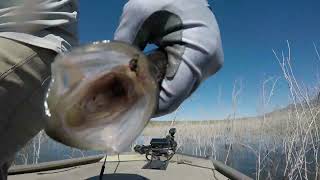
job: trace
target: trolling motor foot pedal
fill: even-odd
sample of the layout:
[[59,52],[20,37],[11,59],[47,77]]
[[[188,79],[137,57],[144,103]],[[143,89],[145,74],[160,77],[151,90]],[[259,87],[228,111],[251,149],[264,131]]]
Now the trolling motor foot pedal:
[[142,169],[146,169],[161,170],[166,170],[169,163],[169,161],[153,160],[152,161],[148,161],[148,163],[143,166]]
[[147,164],[143,166],[143,169],[151,169],[166,170],[167,167],[170,160],[174,155],[176,151],[177,146],[177,142],[174,140],[174,136],[176,132],[176,128],[171,128],[169,131],[169,135],[168,135],[164,138],[154,138],[150,141],[150,145],[136,145],[134,148],[135,152],[137,152],[141,154],[145,154],[146,158],[149,162]]

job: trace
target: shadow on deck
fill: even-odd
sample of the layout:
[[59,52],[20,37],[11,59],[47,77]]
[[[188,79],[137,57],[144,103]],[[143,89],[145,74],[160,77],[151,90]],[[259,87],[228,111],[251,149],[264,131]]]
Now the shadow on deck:
[[[113,174],[105,174],[103,177],[103,179],[112,180],[150,180],[147,178],[139,175],[133,174],[126,174],[117,173]],[[85,180],[100,180],[100,177],[99,176],[95,176],[87,179]]]

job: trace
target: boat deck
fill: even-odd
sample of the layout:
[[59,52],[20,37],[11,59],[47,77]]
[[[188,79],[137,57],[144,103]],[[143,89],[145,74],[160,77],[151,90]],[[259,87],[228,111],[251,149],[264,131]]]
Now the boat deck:
[[[166,170],[142,169],[142,168],[147,162],[144,156],[136,154],[126,154],[128,155],[108,156],[103,178],[107,180],[149,180],[147,179],[156,180],[174,180],[178,179],[189,180],[207,180],[211,179],[220,180],[228,179],[217,171],[215,169],[211,161],[207,159],[198,158],[185,155],[176,154],[170,161]],[[10,180],[36,180],[41,179],[45,180],[68,179],[85,179],[92,180],[99,179],[100,172],[104,159],[101,159],[94,163],[64,168],[34,172],[27,173],[29,167],[25,166],[16,166],[8,170],[10,174],[8,178]],[[43,167],[40,163],[37,167]],[[19,173],[23,172],[23,174]]]

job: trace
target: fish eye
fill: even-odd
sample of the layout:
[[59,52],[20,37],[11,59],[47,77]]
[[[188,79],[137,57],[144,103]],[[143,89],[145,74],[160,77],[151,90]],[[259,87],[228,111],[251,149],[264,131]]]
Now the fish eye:
[[139,58],[135,57],[134,58],[130,60],[129,65],[131,71],[137,72],[138,70],[138,59]]

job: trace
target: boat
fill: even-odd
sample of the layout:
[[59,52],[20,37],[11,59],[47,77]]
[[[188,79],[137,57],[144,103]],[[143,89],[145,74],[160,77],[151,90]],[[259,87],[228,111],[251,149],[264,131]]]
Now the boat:
[[[147,160],[146,157],[140,154],[131,152],[132,153],[127,153],[109,156],[100,155],[56,161],[41,163],[33,165],[17,165],[10,168],[9,173],[8,180],[60,180],[66,179],[105,180],[174,180],[178,179],[189,180],[207,180],[212,179],[216,180],[237,179],[251,179],[251,178],[230,167],[218,161],[212,159],[176,153],[162,168],[158,168],[150,167],[150,161]],[[104,166],[103,170],[101,173],[102,166]]]

